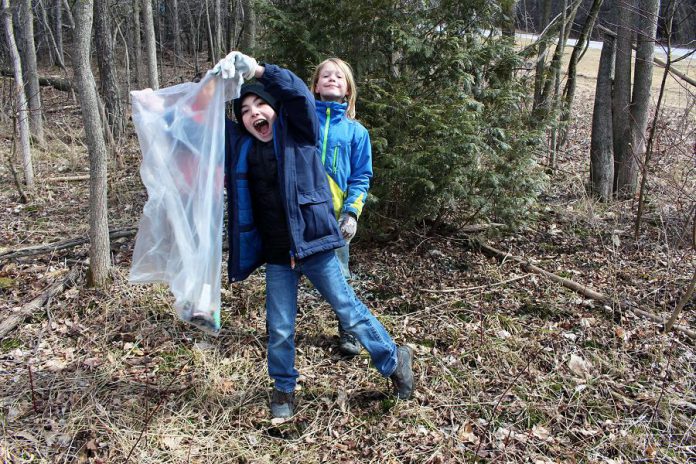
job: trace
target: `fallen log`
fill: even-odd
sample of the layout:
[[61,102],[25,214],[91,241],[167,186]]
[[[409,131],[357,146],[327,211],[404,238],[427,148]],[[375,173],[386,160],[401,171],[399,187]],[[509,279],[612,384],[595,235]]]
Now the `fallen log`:
[[[39,76],[39,82],[40,86],[51,86],[56,89],[62,91],[69,91],[73,90],[73,86],[70,80],[63,78],[51,76]],[[0,75],[5,77],[9,77],[14,78],[14,74],[12,70],[6,69],[0,69]]]
[[60,177],[50,177],[45,180],[45,181],[49,183],[60,182],[69,182],[82,181],[89,180],[90,177],[89,174],[85,174],[87,175],[68,176]]
[[[527,272],[533,272],[544,276],[566,287],[591,299],[607,305],[612,305],[613,301],[610,297],[569,279],[557,275],[532,264],[528,261],[497,249],[480,241],[474,243],[483,253],[500,259],[511,260],[519,263],[523,270]],[[631,311],[636,314],[644,317],[660,324],[664,327],[667,321],[662,317],[647,311],[624,304]],[[674,325],[673,329],[677,330],[685,334],[693,340],[696,340],[696,332],[682,325]]]
[[38,310],[52,297],[73,285],[79,276],[80,272],[80,268],[77,265],[70,270],[67,276],[46,288],[40,295],[21,307],[19,310],[12,313],[0,322],[0,340],[4,337],[23,321],[34,314]]
[[[27,247],[15,250],[11,250],[0,254],[0,261],[8,259],[39,255],[78,246],[89,242],[89,238],[84,237],[57,242]],[[121,229],[115,229],[109,232],[110,239],[115,239],[133,236],[137,233],[137,228],[125,228]]]

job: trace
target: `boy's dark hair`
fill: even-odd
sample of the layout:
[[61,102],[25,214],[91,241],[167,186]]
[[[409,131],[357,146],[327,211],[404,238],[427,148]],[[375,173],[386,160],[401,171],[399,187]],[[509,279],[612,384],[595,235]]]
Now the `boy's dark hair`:
[[239,97],[233,101],[233,107],[235,118],[242,132],[246,132],[242,121],[241,108],[243,99],[250,94],[254,94],[261,98],[272,107],[277,114],[278,112],[276,99],[267,92],[262,84],[255,82],[254,83],[244,84],[241,88]]

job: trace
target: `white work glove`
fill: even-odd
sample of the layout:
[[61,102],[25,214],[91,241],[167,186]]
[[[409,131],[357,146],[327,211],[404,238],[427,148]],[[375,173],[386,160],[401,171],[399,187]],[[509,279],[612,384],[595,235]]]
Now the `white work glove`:
[[340,216],[339,223],[339,227],[344,239],[349,241],[355,236],[357,229],[357,219],[352,215],[348,213],[344,213]]
[[233,51],[217,63],[213,69],[213,74],[220,74],[223,79],[233,79],[235,75],[238,71],[246,81],[250,79],[254,76],[257,67],[257,63],[255,59],[242,53],[237,51]]

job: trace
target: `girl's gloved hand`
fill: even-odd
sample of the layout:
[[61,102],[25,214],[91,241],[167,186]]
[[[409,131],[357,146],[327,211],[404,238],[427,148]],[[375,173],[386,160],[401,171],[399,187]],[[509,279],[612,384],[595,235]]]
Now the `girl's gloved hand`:
[[257,66],[257,61],[253,58],[237,51],[233,51],[224,58],[218,62],[212,70],[213,74],[220,74],[223,79],[229,79],[233,78],[238,71],[246,81],[254,77]]
[[357,229],[357,219],[351,214],[347,213],[343,213],[340,217],[339,222],[339,227],[344,239],[349,241],[355,236]]

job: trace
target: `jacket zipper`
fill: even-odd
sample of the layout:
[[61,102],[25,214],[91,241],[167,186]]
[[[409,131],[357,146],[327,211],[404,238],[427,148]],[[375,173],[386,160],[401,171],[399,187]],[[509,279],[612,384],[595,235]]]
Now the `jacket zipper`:
[[333,158],[333,165],[332,169],[335,176],[337,173],[337,163],[338,147],[337,145],[334,149]]
[[326,107],[326,121],[324,131],[324,133],[322,151],[322,165],[326,164],[325,163],[326,153],[328,138],[328,134],[330,122],[330,107]]
[[[287,200],[287,196],[285,192],[285,177],[284,173],[285,169],[283,160],[279,154],[279,146],[277,132],[273,126],[273,135],[274,153],[277,159],[279,180],[281,182],[280,189],[285,205],[286,211],[286,220],[291,243],[291,247],[289,251],[291,269],[295,269],[295,252],[294,254],[295,243],[290,222],[289,211]],[[282,121],[278,118],[278,122],[282,127]]]

